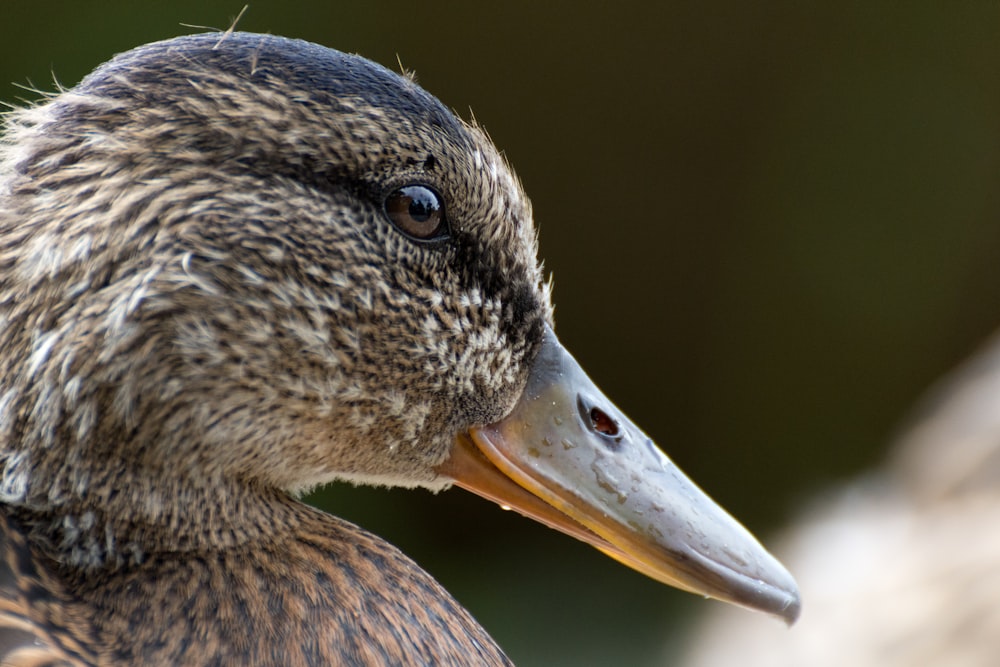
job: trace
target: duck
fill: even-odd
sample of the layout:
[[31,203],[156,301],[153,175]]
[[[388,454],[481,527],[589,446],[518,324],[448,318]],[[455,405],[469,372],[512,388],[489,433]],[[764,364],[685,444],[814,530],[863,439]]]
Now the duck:
[[849,664],[859,667],[915,667],[929,665],[993,666],[1000,654],[1000,578],[1000,537],[995,529],[1000,503],[1000,421],[996,400],[1000,393],[1000,335],[996,335],[978,352],[930,388],[904,420],[881,465],[818,496],[777,542],[777,550],[795,570],[810,605],[793,633],[775,633],[773,628],[714,609],[694,626],[678,663],[686,667],[709,667],[736,663],[750,667],[832,666]]
[[388,542],[299,500],[304,492],[331,481],[428,489],[461,487],[574,537],[662,583],[794,622],[801,605],[794,578],[752,535],[685,476],[590,380],[555,335],[550,281],[545,280],[529,200],[505,159],[478,125],[461,120],[414,81],[363,58],[300,40],[233,30],[176,37],[117,55],[74,86],[6,115],[0,152],[0,641],[3,665],[509,665],[509,658],[467,611],[427,573]]

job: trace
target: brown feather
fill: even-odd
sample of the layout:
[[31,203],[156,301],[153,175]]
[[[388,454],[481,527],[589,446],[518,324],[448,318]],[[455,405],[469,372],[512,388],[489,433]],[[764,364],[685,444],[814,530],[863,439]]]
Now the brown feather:
[[[440,489],[450,483],[433,469],[447,456],[458,431],[503,417],[518,395],[552,309],[538,262],[530,206],[515,177],[483,133],[459,120],[410,80],[357,57],[282,38],[237,33],[184,38],[142,47],[102,66],[76,87],[7,117],[0,161],[0,494],[3,505],[2,646],[9,664],[164,665],[509,664],[483,629],[430,577],[392,547],[355,527],[311,509],[292,498],[302,490],[334,479]],[[381,207],[386,194],[410,182],[434,187],[445,202],[452,237],[443,245],[417,243],[395,230]]]

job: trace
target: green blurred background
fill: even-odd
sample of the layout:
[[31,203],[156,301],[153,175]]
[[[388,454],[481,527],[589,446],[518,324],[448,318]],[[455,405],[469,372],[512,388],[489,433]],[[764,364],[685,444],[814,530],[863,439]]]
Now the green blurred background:
[[[969,352],[1000,322],[1000,188],[1000,4],[993,2],[724,2],[549,2],[545,3],[253,2],[239,28],[303,38],[416,71],[422,84],[465,118],[471,109],[514,163],[534,204],[546,266],[555,276],[559,335],[603,389],[715,498],[761,535],[786,522],[812,494],[880,460],[899,420],[927,386]],[[468,607],[521,665],[661,665],[696,614],[712,604],[646,580],[591,549],[460,491],[441,494],[336,487],[315,495],[315,502],[388,538],[438,577]],[[109,56],[141,43],[194,31],[183,24],[226,28],[242,5],[237,1],[113,2],[0,0],[0,100],[36,99],[16,83],[53,90],[53,77],[68,86]]]

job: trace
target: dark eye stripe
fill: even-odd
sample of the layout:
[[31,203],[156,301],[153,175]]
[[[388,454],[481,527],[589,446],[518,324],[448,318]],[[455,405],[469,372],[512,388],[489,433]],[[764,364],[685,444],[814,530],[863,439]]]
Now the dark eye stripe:
[[407,236],[416,240],[436,240],[446,237],[449,233],[442,199],[438,193],[425,185],[411,185],[397,189],[386,197],[384,205],[386,213],[394,226]]

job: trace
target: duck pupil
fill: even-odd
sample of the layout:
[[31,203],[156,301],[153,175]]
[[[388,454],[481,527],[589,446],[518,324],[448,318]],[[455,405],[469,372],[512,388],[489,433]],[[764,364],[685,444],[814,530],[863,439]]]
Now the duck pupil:
[[425,222],[430,218],[434,211],[431,205],[425,201],[417,199],[413,199],[410,203],[409,208],[410,215],[418,222]]

